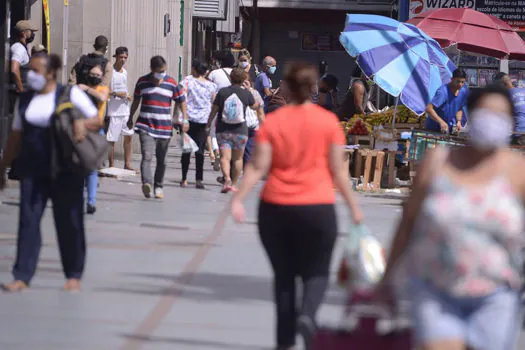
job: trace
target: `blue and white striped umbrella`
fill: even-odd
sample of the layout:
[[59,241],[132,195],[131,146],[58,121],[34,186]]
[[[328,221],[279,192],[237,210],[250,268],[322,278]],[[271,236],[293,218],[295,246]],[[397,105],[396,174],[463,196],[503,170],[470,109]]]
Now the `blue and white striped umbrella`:
[[456,67],[449,59],[438,43],[416,27],[410,24],[402,23],[390,18],[374,15],[350,14],[347,16],[345,28],[340,37],[340,42],[351,56],[355,57],[358,64],[366,75],[374,80],[383,90],[392,95],[399,98],[404,105],[419,115],[423,114],[427,105],[431,102],[439,87],[449,82]]

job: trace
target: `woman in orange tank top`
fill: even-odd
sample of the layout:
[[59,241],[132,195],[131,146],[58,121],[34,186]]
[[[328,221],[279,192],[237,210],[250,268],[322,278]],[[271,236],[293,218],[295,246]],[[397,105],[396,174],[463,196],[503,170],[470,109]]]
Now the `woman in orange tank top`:
[[[239,191],[232,199],[232,215],[237,222],[242,222],[246,216],[242,202],[256,183],[268,173],[268,178],[261,196],[258,218],[258,226],[261,240],[269,258],[274,274],[274,294],[277,311],[277,350],[294,349],[297,330],[303,336],[307,350],[315,327],[315,316],[324,296],[328,284],[329,270],[332,252],[337,235],[337,220],[334,206],[335,200],[334,183],[350,209],[351,217],[356,224],[362,221],[362,213],[348,183],[347,170],[343,165],[343,149],[345,138],[337,117],[332,113],[310,102],[317,80],[317,70],[307,63],[294,63],[287,66],[283,85],[292,103],[270,114],[258,132],[254,159],[247,167]],[[296,310],[295,281],[297,276],[301,277],[303,284],[302,309]]]

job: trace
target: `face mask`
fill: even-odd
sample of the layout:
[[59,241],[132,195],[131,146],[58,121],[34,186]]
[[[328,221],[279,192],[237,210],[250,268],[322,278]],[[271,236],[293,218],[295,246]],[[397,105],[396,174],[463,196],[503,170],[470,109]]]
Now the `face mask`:
[[245,61],[241,61],[239,64],[240,67],[244,69],[248,67],[249,66],[249,62]]
[[87,77],[87,82],[89,86],[97,86],[101,84],[102,82],[102,78],[98,77],[90,76]]
[[164,79],[166,75],[166,72],[162,72],[158,73],[155,73],[153,74],[155,79],[160,80]]
[[33,32],[31,32],[31,36],[28,38],[26,38],[26,43],[30,43],[34,41],[35,37],[35,33]]
[[270,75],[274,75],[276,71],[276,66],[271,66],[273,67],[269,67],[268,72]]
[[44,90],[43,89],[47,83],[45,77],[41,74],[31,70],[27,72],[27,83],[30,89],[31,89],[38,92],[42,90]]
[[328,91],[328,89],[326,88],[319,88],[319,92],[322,93],[327,93]]
[[476,109],[469,114],[468,129],[470,140],[470,144],[475,148],[480,150],[487,151],[505,147],[509,145],[513,129],[512,118],[498,113],[488,109]]

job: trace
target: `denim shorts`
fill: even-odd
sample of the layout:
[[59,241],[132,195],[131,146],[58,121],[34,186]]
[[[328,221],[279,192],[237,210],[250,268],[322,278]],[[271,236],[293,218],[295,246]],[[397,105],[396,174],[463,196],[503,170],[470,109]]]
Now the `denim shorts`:
[[517,342],[523,319],[523,313],[520,295],[520,291],[514,290],[509,287],[502,287],[493,293],[484,297],[460,298],[448,295],[429,284],[415,279],[412,283],[412,317],[415,340],[417,345],[429,344],[435,342],[450,340],[462,340],[468,347],[478,350],[514,350]]

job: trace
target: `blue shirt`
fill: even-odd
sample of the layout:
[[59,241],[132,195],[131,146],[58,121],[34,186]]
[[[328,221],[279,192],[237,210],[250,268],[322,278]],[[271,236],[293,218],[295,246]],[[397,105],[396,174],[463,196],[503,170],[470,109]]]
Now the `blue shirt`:
[[[432,101],[432,104],[437,114],[448,124],[450,133],[456,124],[456,116],[457,112],[464,109],[469,94],[469,90],[467,86],[464,86],[459,92],[456,97],[447,83],[438,89],[435,96]],[[425,127],[427,130],[439,132],[441,131],[440,125],[435,121],[433,120],[427,115]]]
[[265,105],[265,107],[267,107],[269,99],[264,92],[265,88],[271,89],[272,85],[270,80],[266,72],[261,72],[257,77],[255,81],[255,85],[254,87],[259,93],[263,98]]
[[513,102],[515,110],[515,117],[514,115],[515,123],[515,132],[525,132],[525,89],[521,88],[512,88],[510,92]]

